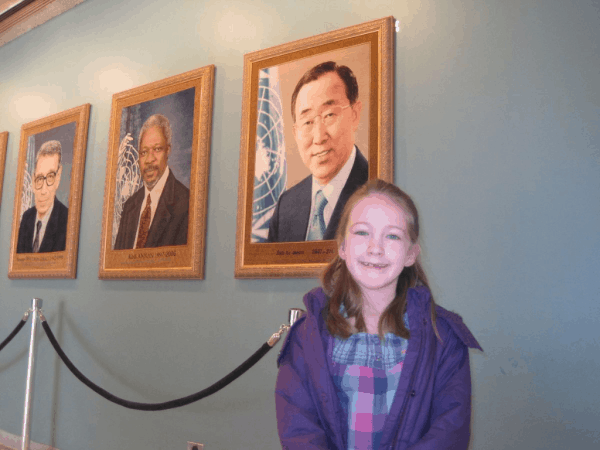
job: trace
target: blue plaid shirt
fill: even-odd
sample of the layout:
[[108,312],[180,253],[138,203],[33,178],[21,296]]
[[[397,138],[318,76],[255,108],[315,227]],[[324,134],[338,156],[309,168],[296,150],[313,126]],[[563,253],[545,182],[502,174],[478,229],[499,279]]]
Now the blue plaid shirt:
[[[377,450],[382,436],[384,423],[396,393],[409,341],[391,333],[387,333],[383,341],[376,335],[361,332],[353,334],[347,339],[334,338],[332,352],[333,368],[332,373],[338,396],[347,415],[348,425],[348,450]],[[406,313],[403,320],[408,329],[408,319]]]

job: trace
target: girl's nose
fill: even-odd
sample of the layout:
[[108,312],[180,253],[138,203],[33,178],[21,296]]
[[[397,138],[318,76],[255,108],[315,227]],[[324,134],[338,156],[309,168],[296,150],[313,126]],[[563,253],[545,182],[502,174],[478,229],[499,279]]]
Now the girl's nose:
[[383,248],[382,243],[380,237],[376,236],[372,236],[369,242],[368,251],[370,254],[374,254],[378,255],[383,253]]

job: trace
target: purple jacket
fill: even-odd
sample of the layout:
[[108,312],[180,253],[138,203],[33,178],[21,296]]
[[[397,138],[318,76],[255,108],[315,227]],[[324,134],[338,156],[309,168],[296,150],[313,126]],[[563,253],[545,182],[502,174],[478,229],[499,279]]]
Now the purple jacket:
[[[466,449],[469,444],[471,408],[471,383],[468,347],[483,350],[458,315],[437,306],[437,327],[443,342],[438,341],[431,325],[430,312],[430,294],[428,288],[420,287],[408,291],[407,308],[410,336],[408,348],[395,399],[385,423],[380,449],[409,450],[449,450]],[[279,369],[275,392],[279,435],[284,450],[313,449],[346,450],[348,432],[345,414],[338,399],[330,371],[331,355],[326,352],[333,337],[328,333],[322,313],[328,299],[321,288],[316,288],[305,295],[306,315],[295,323],[284,342],[278,361]]]

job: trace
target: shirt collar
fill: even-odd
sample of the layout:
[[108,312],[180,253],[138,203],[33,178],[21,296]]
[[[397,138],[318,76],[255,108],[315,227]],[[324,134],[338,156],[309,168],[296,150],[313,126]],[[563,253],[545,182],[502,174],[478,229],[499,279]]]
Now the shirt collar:
[[334,178],[326,185],[322,186],[316,181],[315,177],[312,177],[312,195],[313,203],[316,192],[320,189],[322,190],[325,197],[328,201],[328,205],[335,205],[340,195],[342,190],[346,183],[355,161],[357,149],[354,145],[350,156],[342,168]]
[[36,210],[36,224],[38,220],[42,222],[42,226],[44,229],[48,222],[54,207],[55,198],[54,198],[50,207],[44,216],[45,217],[40,218],[39,216],[39,212],[37,212],[37,207]]
[[161,195],[167,180],[168,176],[170,172],[170,168],[167,166],[164,172],[152,189],[153,190],[149,190],[144,183],[145,193],[145,199],[150,194],[152,205],[156,205]]

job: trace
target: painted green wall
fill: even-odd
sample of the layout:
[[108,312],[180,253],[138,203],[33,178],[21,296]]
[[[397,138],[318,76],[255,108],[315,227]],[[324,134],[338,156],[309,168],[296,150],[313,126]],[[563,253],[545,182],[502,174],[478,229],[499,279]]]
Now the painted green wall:
[[[414,197],[422,213],[424,260],[440,304],[461,314],[487,352],[471,354],[474,390],[473,449],[593,449],[600,443],[599,335],[600,167],[600,7],[597,0],[524,0],[292,1],[90,0],[0,48],[0,131],[10,131],[0,222],[0,340],[11,331],[35,297],[43,298],[45,313],[68,355],[85,374],[114,394],[143,403],[169,400],[203,389],[233,369],[263,343],[318,280],[237,280],[233,279],[243,64],[245,53],[389,15],[401,20],[401,30],[396,36],[395,181]],[[213,63],[216,71],[208,213],[205,281],[100,281],[97,277],[111,94]],[[64,449],[185,449],[187,439],[206,444],[206,450],[265,449],[278,447],[273,396],[277,349],[226,389],[201,402],[176,410],[154,413],[131,411],[109,403],[79,383],[63,366],[44,337],[39,346],[32,439]],[[21,124],[88,102],[92,104],[83,196],[78,272],[76,280],[10,280],[6,277]],[[20,435],[26,370],[27,332],[23,332],[0,355],[0,429]]]

